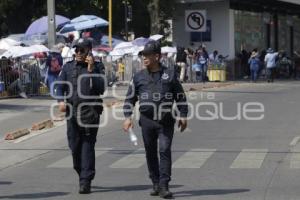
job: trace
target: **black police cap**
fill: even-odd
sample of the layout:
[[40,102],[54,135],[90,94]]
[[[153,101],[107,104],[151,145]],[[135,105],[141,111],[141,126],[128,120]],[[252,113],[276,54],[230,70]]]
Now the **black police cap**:
[[74,43],[73,48],[92,48],[92,40],[88,38],[81,38],[77,39]]
[[141,51],[141,54],[161,54],[161,46],[159,42],[157,41],[151,40],[146,43],[143,51]]

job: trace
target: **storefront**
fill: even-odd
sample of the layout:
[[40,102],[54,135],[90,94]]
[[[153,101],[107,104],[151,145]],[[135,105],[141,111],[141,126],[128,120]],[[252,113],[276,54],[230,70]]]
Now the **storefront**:
[[[237,54],[243,50],[250,51],[255,48],[260,51],[271,47],[276,50],[284,50],[292,57],[295,50],[300,51],[300,2],[296,0],[283,0],[279,1],[273,0],[263,0],[265,1],[256,0],[177,0],[176,7],[176,14],[173,20],[173,33],[174,43],[179,46],[191,47],[195,49],[201,44],[205,44],[209,52],[217,50],[224,55],[229,55],[230,60],[235,58]],[[184,29],[186,21],[185,12],[188,10],[206,10],[206,26],[207,30],[205,33],[197,32],[189,32]]]

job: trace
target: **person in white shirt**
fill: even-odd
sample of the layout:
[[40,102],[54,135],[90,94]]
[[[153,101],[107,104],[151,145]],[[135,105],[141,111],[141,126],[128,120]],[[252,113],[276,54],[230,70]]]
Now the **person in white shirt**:
[[267,73],[267,81],[269,82],[273,82],[274,80],[274,73],[276,66],[276,59],[278,55],[278,52],[273,52],[275,51],[271,48],[270,47],[267,51],[267,53],[264,60],[265,62]]
[[210,64],[215,65],[213,64],[218,64],[219,62],[218,56],[218,52],[216,49],[214,52],[209,55],[209,60]]

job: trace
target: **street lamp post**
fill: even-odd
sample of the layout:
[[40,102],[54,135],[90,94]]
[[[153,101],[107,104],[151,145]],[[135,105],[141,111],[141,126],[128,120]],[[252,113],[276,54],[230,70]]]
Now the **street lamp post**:
[[125,20],[125,36],[127,42],[128,40],[128,18],[127,20],[128,16],[128,7],[127,2],[128,4],[127,0],[126,0],[122,2],[124,3],[124,8],[125,14],[124,12],[125,16],[124,18]]
[[112,47],[112,0],[109,0],[109,46]]
[[52,48],[55,45],[56,41],[56,30],[55,13],[55,0],[47,0],[47,5],[48,23],[48,48]]

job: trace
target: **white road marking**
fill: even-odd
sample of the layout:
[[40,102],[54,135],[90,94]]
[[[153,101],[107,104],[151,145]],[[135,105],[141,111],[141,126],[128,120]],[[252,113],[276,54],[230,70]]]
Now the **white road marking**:
[[213,155],[216,150],[217,149],[192,149],[188,152],[187,152],[177,159],[173,164],[173,168],[188,168],[193,169],[201,168],[201,167],[206,161],[208,159]]
[[[48,166],[47,168],[72,168],[73,166],[73,164],[72,155],[70,155],[66,157]],[[110,150],[112,149],[110,148],[97,148],[95,152],[95,156],[96,158],[104,154]]]
[[256,169],[260,168],[267,154],[268,150],[266,149],[243,149],[234,161],[230,167],[230,168],[235,169]]
[[295,139],[294,137],[290,144],[290,146],[295,146],[298,142],[300,138],[300,136],[296,136]]
[[111,165],[110,164],[110,168],[138,168],[145,164],[146,162],[145,154],[144,149],[138,149],[138,150],[126,156],[115,162]]

